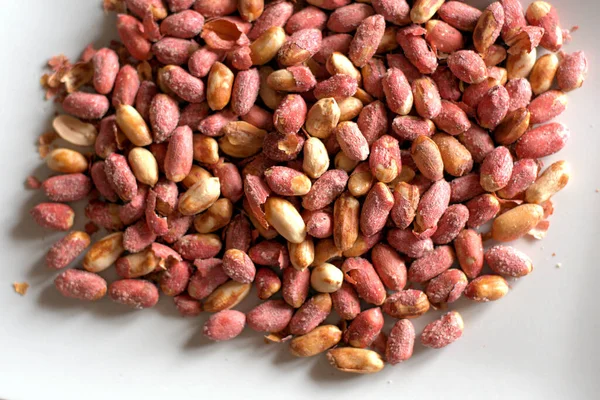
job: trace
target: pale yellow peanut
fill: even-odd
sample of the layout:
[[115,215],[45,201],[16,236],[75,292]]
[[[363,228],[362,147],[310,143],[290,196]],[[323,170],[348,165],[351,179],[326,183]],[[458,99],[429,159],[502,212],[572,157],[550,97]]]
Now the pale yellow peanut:
[[341,53],[337,52],[333,52],[326,62],[326,69],[332,76],[337,74],[341,74],[350,76],[354,78],[360,86],[362,80],[362,76],[360,72],[354,65],[350,59]]
[[318,292],[323,293],[334,293],[341,287],[344,280],[344,275],[341,269],[329,263],[323,263],[312,270],[310,280],[312,288]]
[[509,80],[521,78],[527,78],[531,72],[534,66],[537,59],[537,52],[535,48],[530,53],[524,52],[517,54],[509,54],[506,65]]
[[211,178],[201,179],[197,182],[184,193],[179,200],[178,207],[179,212],[184,215],[194,215],[206,210],[214,203],[216,202],[220,195],[220,179],[212,176]]
[[321,353],[337,344],[341,340],[342,334],[341,330],[336,325],[324,325],[316,328],[310,332],[304,335],[295,337],[290,343],[290,351],[294,356],[301,357],[309,357]]
[[346,121],[350,121],[354,119],[359,115],[363,108],[363,102],[355,97],[348,97],[338,102],[338,105],[340,109],[340,115],[339,122]]
[[570,179],[571,173],[570,165],[565,161],[558,161],[549,166],[526,191],[525,200],[530,203],[541,204],[548,200],[567,185]]
[[341,371],[354,373],[365,374],[378,372],[382,370],[385,364],[380,355],[376,352],[371,350],[348,347],[341,347],[327,351],[327,357],[331,365]]
[[512,209],[506,212],[495,219],[492,226],[492,235],[493,239],[502,242],[507,242],[515,240],[525,235],[539,223],[544,218],[544,210],[540,205],[534,204],[523,204]]
[[333,131],[339,122],[340,121],[341,113],[340,107],[334,98],[323,98],[318,101],[312,106],[308,112],[305,124],[305,128],[309,135],[323,139],[327,138]]
[[264,205],[265,211],[265,217],[269,224],[282,236],[291,243],[299,243],[303,242],[306,236],[306,227],[303,219],[298,211],[289,201],[275,197],[269,197]]
[[559,66],[560,60],[557,54],[553,53],[549,53],[544,55],[537,60],[531,72],[529,79],[531,85],[532,91],[535,95],[539,95],[551,89],[553,83]]
[[213,175],[205,169],[197,165],[193,165],[191,171],[182,182],[182,183],[185,188],[189,188],[201,179],[205,179],[213,177]]
[[299,270],[303,270],[310,266],[313,262],[315,257],[315,252],[314,243],[312,237],[306,236],[305,240],[300,243],[294,243],[288,242],[288,250],[290,261],[295,269]]
[[342,256],[342,251],[337,248],[332,238],[326,238],[328,239],[319,240],[315,247],[315,257],[313,262],[310,266],[317,266],[322,264],[335,258],[338,258]]
[[208,312],[216,312],[235,307],[238,304],[250,293],[251,283],[240,283],[236,281],[230,280],[217,288],[216,290],[207,297],[203,304],[204,310]]
[[53,128],[60,137],[70,143],[80,146],[90,146],[94,145],[98,133],[96,127],[91,124],[82,122],[82,121],[74,117],[67,115],[60,115],[55,117],[52,123]]
[[90,247],[84,258],[83,265],[84,269],[90,272],[100,272],[110,267],[125,251],[123,244],[123,232],[116,232],[106,236],[95,243]]
[[158,164],[153,154],[148,150],[142,147],[136,147],[129,152],[128,159],[129,164],[135,176],[138,181],[152,187],[157,183],[159,177]]
[[508,283],[503,277],[496,275],[484,275],[475,279],[468,284],[464,292],[465,297],[478,302],[486,302],[498,300],[503,297],[508,293],[509,289]]
[[218,143],[216,139],[211,137],[197,134],[193,136],[194,160],[204,164],[216,164],[219,159],[219,147]]
[[304,152],[303,165],[302,163],[303,170],[310,178],[317,179],[327,171],[329,167],[330,161],[325,145],[318,137],[309,137],[304,144]]
[[233,205],[229,199],[221,198],[214,203],[203,213],[196,216],[194,220],[194,227],[198,233],[211,233],[216,231],[221,228],[225,227],[230,221],[233,213]]
[[350,159],[341,151],[336,154],[336,155],[334,159],[334,164],[336,169],[340,169],[345,171],[349,173],[359,164],[359,161]]
[[[359,172],[355,172],[349,177],[348,184],[348,189],[351,194],[356,197],[359,197],[367,194],[374,182],[374,178],[370,170],[368,169]],[[407,167],[403,167],[403,171],[404,169]]]
[[410,13],[411,20],[416,24],[421,24],[426,22],[430,20],[433,16],[443,4],[445,0],[416,0],[414,3]]
[[354,95],[352,96],[354,97],[361,101],[363,105],[367,105],[375,101],[375,100],[367,91],[360,87],[358,87]]
[[54,149],[47,157],[46,162],[49,168],[54,171],[64,173],[78,173],[85,172],[88,168],[88,161],[85,156],[78,152],[70,149],[62,148]]
[[215,62],[211,68],[207,82],[206,96],[209,107],[215,111],[221,110],[226,107],[230,100],[234,81],[234,73],[226,66],[219,62]]
[[228,123],[221,131],[225,134],[219,141],[219,148],[227,155],[238,158],[245,158],[256,154],[261,150],[264,138],[266,136],[267,132],[243,121],[234,121]]
[[282,100],[286,96],[282,93],[278,92],[270,87],[267,80],[270,75],[274,70],[268,66],[264,66],[259,69],[259,72],[261,80],[259,91],[259,95],[262,100],[267,107],[273,110],[277,108]]
[[470,152],[454,137],[444,133],[437,133],[432,138],[438,147],[443,161],[445,171],[452,176],[460,177],[471,171],[473,164],[473,160]]
[[121,130],[129,140],[133,144],[141,147],[149,145],[153,142],[152,136],[147,124],[143,118],[135,108],[129,105],[122,104],[117,107],[116,114],[116,122]]
[[270,28],[255,40],[250,46],[250,54],[253,65],[263,65],[271,61],[277,54],[277,53],[286,40],[286,37],[284,29],[280,27],[275,26]]

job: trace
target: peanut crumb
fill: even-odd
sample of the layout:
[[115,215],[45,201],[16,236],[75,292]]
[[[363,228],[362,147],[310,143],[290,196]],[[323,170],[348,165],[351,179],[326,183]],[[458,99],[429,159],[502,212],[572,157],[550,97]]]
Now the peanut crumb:
[[596,194],[597,193],[600,193],[600,189],[595,189]]
[[13,282],[13,287],[16,293],[21,294],[19,295],[24,296],[26,293],[29,287],[29,285],[27,282],[23,282],[19,283],[20,282],[15,282],[14,284]]
[[556,266],[556,268],[562,268],[562,263],[557,263]]
[[552,257],[555,257],[556,255],[556,253],[552,253]]

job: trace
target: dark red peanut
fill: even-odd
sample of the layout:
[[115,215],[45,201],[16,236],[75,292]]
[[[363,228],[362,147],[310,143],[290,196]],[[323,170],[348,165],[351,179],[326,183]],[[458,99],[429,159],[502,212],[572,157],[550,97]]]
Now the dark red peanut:
[[461,232],[454,241],[454,245],[458,261],[462,269],[468,277],[472,279],[477,277],[480,274],[483,267],[483,247],[481,235],[472,229],[466,229]]
[[455,254],[451,246],[440,246],[413,262],[410,267],[408,273],[408,280],[418,283],[422,283],[437,276],[446,270],[449,269],[455,260]]
[[361,312],[351,323],[348,328],[344,333],[343,338],[350,346],[360,348],[365,348],[371,345],[371,344],[380,333],[384,323],[383,315],[380,308],[376,307]]
[[354,285],[358,294],[362,299],[371,304],[380,305],[385,301],[386,295],[385,289],[372,264],[363,258],[355,257],[353,258],[347,258],[342,265],[342,270],[345,275],[345,280]]
[[444,272],[429,282],[426,289],[426,294],[430,302],[434,304],[451,303],[457,300],[462,294],[468,284],[468,280],[464,273],[457,269],[451,269]]
[[108,293],[112,300],[114,301],[133,308],[140,309],[153,307],[158,301],[159,294],[155,285],[148,281],[137,279],[123,279],[111,283],[108,289]]
[[68,234],[53,245],[49,250],[45,258],[46,265],[50,268],[55,269],[61,269],[72,263],[91,243],[90,237],[86,232],[75,231]]
[[393,229],[387,232],[387,240],[390,245],[400,252],[412,258],[419,258],[433,249],[433,244],[430,238],[423,239],[419,239],[414,235],[410,229]]
[[402,290],[406,284],[407,272],[405,263],[401,256],[390,246],[379,242],[372,250],[371,256],[374,267],[385,286],[389,289],[395,291]]
[[390,332],[387,342],[385,352],[386,361],[393,365],[394,365],[407,360],[412,357],[415,337],[415,331],[414,326],[410,320],[406,319],[401,319],[395,323]]
[[345,320],[353,320],[361,311],[359,298],[353,286],[349,282],[344,282],[341,288],[331,294],[331,296],[333,307],[341,318]]
[[300,308],[307,298],[310,286],[310,271],[308,268],[300,271],[294,268],[289,267],[283,270],[282,293],[285,302],[294,308]]
[[454,240],[465,226],[469,217],[469,210],[464,204],[455,204],[450,206],[445,210],[438,223],[438,228],[431,238],[434,244],[439,245],[448,244]]
[[100,299],[106,294],[107,288],[107,283],[102,277],[94,273],[80,270],[71,269],[65,271],[58,275],[54,281],[55,286],[62,295],[66,297],[87,301],[95,301]]
[[294,335],[304,335],[316,328],[320,323],[324,321],[331,312],[332,302],[330,294],[326,293],[321,293],[312,297],[297,310],[291,320],[289,326],[290,333]]

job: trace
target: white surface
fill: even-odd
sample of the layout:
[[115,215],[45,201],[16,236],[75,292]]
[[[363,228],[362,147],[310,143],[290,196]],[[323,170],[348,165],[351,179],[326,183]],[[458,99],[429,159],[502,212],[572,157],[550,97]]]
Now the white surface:
[[[169,298],[163,298],[157,309],[141,312],[129,311],[107,299],[95,304],[84,304],[60,298],[52,286],[53,275],[40,262],[48,246],[62,234],[50,234],[36,229],[27,212],[42,196],[23,188],[26,176],[44,171],[35,146],[36,137],[48,128],[54,104],[44,101],[38,82],[45,60],[61,51],[74,59],[90,41],[99,46],[109,42],[100,38],[113,31],[114,16],[101,13],[100,0],[3,1],[0,17],[0,62],[2,140],[1,151],[0,242],[2,261],[0,268],[0,398],[9,400],[58,399],[110,399],[275,398],[306,398],[499,399],[598,399],[600,384],[596,375],[600,358],[600,325],[596,298],[600,274],[597,262],[600,214],[600,168],[598,127],[600,82],[598,74],[600,27],[600,1],[555,0],[565,27],[580,25],[568,50],[585,49],[592,68],[584,88],[571,95],[569,109],[561,119],[570,126],[573,138],[559,157],[571,161],[575,173],[567,190],[555,197],[556,211],[548,237],[543,242],[523,241],[517,246],[530,254],[535,262],[535,273],[515,284],[507,297],[493,304],[458,304],[466,325],[464,336],[446,349],[435,351],[417,346],[412,360],[370,376],[344,375],[333,370],[322,356],[310,359],[293,359],[285,346],[265,345],[261,336],[247,329],[241,338],[229,343],[213,344],[202,338],[200,328],[207,315],[197,319],[182,319],[175,314]],[[32,287],[24,298],[16,294],[10,285],[16,281],[28,281]]]

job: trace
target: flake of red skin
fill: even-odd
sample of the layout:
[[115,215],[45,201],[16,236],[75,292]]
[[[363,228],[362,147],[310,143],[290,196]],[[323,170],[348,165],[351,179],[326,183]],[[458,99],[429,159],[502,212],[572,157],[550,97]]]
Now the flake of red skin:
[[84,230],[88,235],[92,235],[95,233],[99,231],[99,227],[94,223],[90,221],[85,224]]
[[563,44],[566,44],[572,41],[572,35],[570,35],[578,30],[579,30],[579,26],[574,26],[570,29],[564,29],[562,30],[563,40]]
[[552,253],[552,257],[555,257],[556,255],[556,253]]
[[54,56],[48,61],[48,66],[55,72],[61,71],[63,69],[69,68],[71,65],[69,60],[65,55],[61,54],[60,55]]
[[542,207],[544,211],[544,219],[546,219],[552,215],[553,215],[554,211],[554,206],[552,201],[551,200],[547,200],[547,201],[541,204]]
[[161,236],[167,234],[169,230],[168,221],[166,217],[162,217],[157,214],[155,209],[156,207],[157,195],[155,191],[151,189],[149,192],[147,197],[145,214],[147,223],[150,228],[156,235]]
[[543,239],[546,235],[549,229],[550,225],[550,221],[546,220],[543,220],[538,223],[536,227],[527,233],[534,238],[539,240]]
[[26,185],[28,189],[36,190],[40,188],[41,187],[41,183],[37,178],[33,176],[29,176],[26,180]]
[[81,57],[80,56],[80,61],[85,62],[87,62],[91,60],[96,53],[98,51],[94,48],[93,43],[89,43],[83,51]]
[[254,175],[246,175],[244,182],[244,191],[249,207],[257,218],[263,227],[267,230],[268,226],[265,219],[264,212],[261,206],[265,203],[271,192],[270,188],[266,184],[262,178]]

